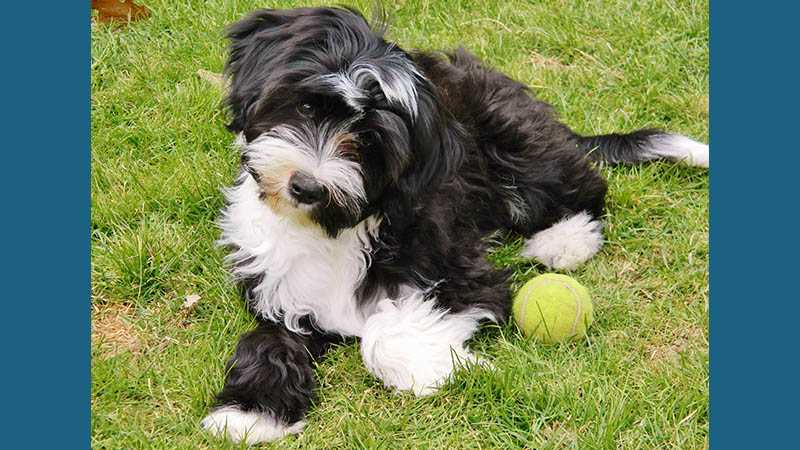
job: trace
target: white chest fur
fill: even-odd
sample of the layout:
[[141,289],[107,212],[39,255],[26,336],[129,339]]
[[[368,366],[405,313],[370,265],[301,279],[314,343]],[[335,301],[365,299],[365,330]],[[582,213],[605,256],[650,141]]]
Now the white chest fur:
[[378,221],[370,218],[351,229],[344,230],[337,238],[331,239],[318,227],[301,226],[289,219],[275,214],[259,200],[257,185],[250,175],[244,173],[240,183],[226,192],[229,202],[222,219],[222,244],[234,246],[239,249],[227,257],[234,264],[233,273],[239,279],[262,276],[262,281],[253,291],[255,309],[267,319],[283,322],[292,331],[303,331],[299,324],[300,317],[310,315],[322,330],[349,336],[360,336],[369,312],[360,308],[354,294],[364,277],[370,262],[370,234],[377,233]]

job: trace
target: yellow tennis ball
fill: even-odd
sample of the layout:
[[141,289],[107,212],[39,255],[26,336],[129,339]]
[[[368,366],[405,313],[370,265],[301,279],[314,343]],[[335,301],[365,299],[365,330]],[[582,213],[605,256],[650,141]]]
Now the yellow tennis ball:
[[535,336],[540,342],[549,343],[565,340],[579,339],[585,337],[587,329],[593,321],[593,306],[588,290],[571,277],[558,274],[546,274],[534,278],[525,283],[516,295],[514,300],[512,309],[514,321],[526,336]]

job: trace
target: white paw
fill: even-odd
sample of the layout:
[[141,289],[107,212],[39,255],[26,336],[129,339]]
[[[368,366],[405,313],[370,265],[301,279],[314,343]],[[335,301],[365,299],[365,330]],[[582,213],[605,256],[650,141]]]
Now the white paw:
[[464,346],[465,341],[475,332],[479,318],[486,317],[486,313],[450,314],[434,307],[434,300],[425,301],[421,292],[396,301],[385,299],[378,304],[378,312],[369,317],[365,325],[361,341],[361,353],[367,369],[384,382],[385,386],[403,391],[409,390],[419,396],[434,393],[446,380],[459,364],[476,361],[475,357]]
[[566,218],[546,229],[535,234],[532,238],[528,239],[520,255],[527,258],[534,258],[549,268],[572,270],[598,252],[602,245],[603,238],[602,233],[603,224],[594,219],[586,212],[582,212],[573,216]]
[[304,428],[305,422],[301,421],[288,425],[268,414],[249,411],[244,411],[232,406],[226,406],[213,411],[200,422],[202,426],[216,436],[225,436],[235,443],[243,440],[250,445],[277,440],[291,434],[297,434]]

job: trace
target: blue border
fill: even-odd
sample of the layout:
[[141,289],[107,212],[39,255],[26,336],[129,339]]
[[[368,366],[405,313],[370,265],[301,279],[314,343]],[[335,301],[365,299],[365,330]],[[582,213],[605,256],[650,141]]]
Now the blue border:
[[788,448],[797,446],[798,375],[793,363],[797,360],[800,323],[800,297],[796,283],[798,276],[798,221],[795,216],[800,204],[800,157],[795,131],[798,127],[797,60],[797,7],[788,2],[734,2],[718,0],[711,4],[710,100],[712,169],[711,174],[710,261],[710,441],[713,448],[725,449]]
[[3,390],[5,395],[4,448],[90,448],[90,60],[90,17],[88,0],[80,7],[62,2],[27,3],[14,1],[4,5],[2,30],[4,79],[3,84],[3,209],[2,231],[6,268],[3,272]]
[[[714,167],[711,172],[711,370],[711,448],[782,448],[793,441],[798,393],[794,362],[797,354],[798,294],[793,282],[797,276],[798,232],[794,213],[800,200],[797,140],[792,137],[797,126],[796,12],[767,3],[713,1],[711,5],[711,144]],[[89,231],[90,225],[89,5],[71,8],[62,2],[38,3],[35,10],[23,2],[11,2],[4,8],[5,106],[3,167],[4,217],[2,224],[8,262],[4,277],[4,384],[11,419],[6,418],[6,439],[21,439],[11,448],[89,448],[90,413]]]

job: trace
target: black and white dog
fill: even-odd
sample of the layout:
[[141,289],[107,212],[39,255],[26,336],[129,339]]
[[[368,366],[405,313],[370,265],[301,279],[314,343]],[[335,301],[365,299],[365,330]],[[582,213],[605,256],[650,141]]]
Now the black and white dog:
[[257,11],[229,27],[230,55],[225,69],[230,81],[226,103],[242,155],[242,174],[227,192],[228,204],[221,223],[234,275],[240,281],[243,295],[259,322],[258,329],[241,336],[216,406],[201,423],[214,433],[250,443],[274,440],[302,430],[315,390],[314,361],[322,357],[331,343],[357,336],[366,368],[388,387],[424,396],[438,388],[460,362],[476,361],[465,345],[483,319],[504,324],[510,312],[509,271],[495,268],[485,258],[487,236],[501,229],[527,238],[522,254],[552,269],[573,269],[602,247],[602,217],[606,184],[592,163],[635,164],[660,158],[708,168],[708,146],[682,136],[652,129],[584,138],[557,120],[550,105],[536,100],[528,87],[486,67],[463,49],[451,53],[407,52],[389,42],[355,10],[323,7]]

